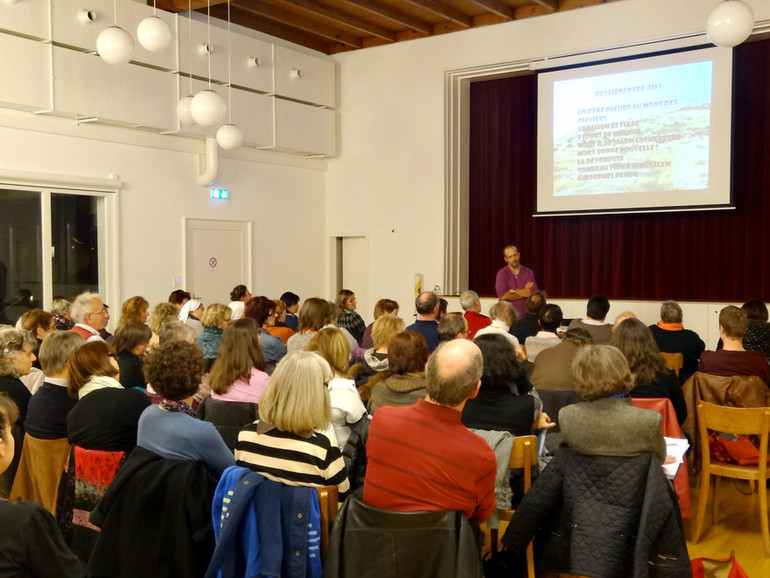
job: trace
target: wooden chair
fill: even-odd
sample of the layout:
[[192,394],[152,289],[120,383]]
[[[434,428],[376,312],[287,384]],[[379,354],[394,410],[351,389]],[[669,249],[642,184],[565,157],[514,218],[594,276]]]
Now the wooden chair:
[[[734,478],[754,481],[758,487],[761,527],[766,556],[770,557],[770,533],[768,529],[767,494],[766,481],[770,476],[767,465],[768,447],[768,433],[770,429],[770,407],[750,408],[737,408],[720,406],[701,401],[697,404],[698,423],[701,451],[701,484],[692,542],[697,543],[702,532],[709,491],[710,476]],[[758,466],[742,466],[735,464],[712,461],[709,452],[708,430],[747,435],[758,435],[760,440]],[[717,479],[714,484],[714,494],[712,508],[712,523],[716,524],[718,520],[718,512]]]
[[[524,473],[524,493],[528,492],[531,486],[531,468],[538,463],[538,441],[536,436],[532,435],[518,436],[514,440],[509,463],[509,469],[523,469]],[[526,552],[527,568],[528,578],[535,578],[533,545],[530,543],[527,548]],[[491,547],[493,552],[497,552],[498,536],[498,528],[490,528],[490,533]],[[510,522],[515,511],[514,509],[498,511],[499,520]]]
[[337,486],[325,486],[317,488],[321,518],[321,557],[324,562],[329,543],[330,529],[336,517],[338,509],[338,490]]
[[683,353],[671,353],[661,352],[661,356],[663,357],[665,361],[667,366],[675,372],[678,377],[681,369],[683,365]]

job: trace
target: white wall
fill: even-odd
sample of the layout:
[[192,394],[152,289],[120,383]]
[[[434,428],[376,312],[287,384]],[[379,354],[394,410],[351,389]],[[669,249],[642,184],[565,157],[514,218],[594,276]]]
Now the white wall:
[[[718,0],[623,0],[602,5],[418,40],[335,55],[339,65],[339,157],[330,161],[327,179],[327,230],[339,235],[367,232],[369,238],[370,302],[384,296],[399,300],[403,317],[408,318],[412,310],[414,273],[424,273],[426,289],[442,283],[444,201],[445,109],[444,72],[459,68],[539,58],[688,34],[703,34],[707,16]],[[756,20],[770,19],[770,2],[763,0],[744,0],[753,8]],[[701,303],[694,314],[684,314],[688,326],[715,306]],[[644,303],[636,302],[624,308],[646,310]],[[704,330],[714,324],[705,319]],[[714,345],[709,330],[708,343]]]
[[[304,297],[323,293],[325,274],[324,258],[325,163],[258,151],[240,151],[236,156],[226,156],[221,150],[219,174],[214,185],[230,189],[230,201],[212,201],[207,188],[197,185],[198,163],[204,147],[202,141],[169,136],[135,134],[131,131],[88,125],[75,126],[72,121],[37,117],[24,113],[0,112],[0,168],[102,178],[115,174],[122,180],[118,212],[119,244],[118,295],[109,298],[121,302],[132,295],[141,294],[153,304],[166,300],[173,287],[173,277],[183,277],[183,217],[251,221],[253,234],[253,278],[249,287],[254,295],[264,294],[276,299],[285,290],[292,290]],[[228,293],[220,298],[227,304]]]

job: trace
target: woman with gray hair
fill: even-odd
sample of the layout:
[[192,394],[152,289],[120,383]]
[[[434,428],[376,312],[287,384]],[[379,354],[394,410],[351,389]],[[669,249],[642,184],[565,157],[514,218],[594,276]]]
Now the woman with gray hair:
[[578,452],[591,455],[618,456],[633,456],[652,451],[663,463],[666,458],[666,446],[660,424],[662,415],[653,411],[632,406],[628,392],[634,387],[634,378],[623,353],[615,347],[607,345],[592,345],[578,352],[574,360],[575,390],[583,398],[582,402],[562,408],[558,417],[562,442]]
[[0,326],[0,393],[5,393],[18,408],[19,412],[19,417],[12,429],[16,451],[13,459],[0,484],[0,497],[7,497],[13,482],[21,453],[24,434],[24,423],[31,394],[19,377],[29,374],[36,357],[34,353],[37,343],[35,339],[29,332],[9,326]]

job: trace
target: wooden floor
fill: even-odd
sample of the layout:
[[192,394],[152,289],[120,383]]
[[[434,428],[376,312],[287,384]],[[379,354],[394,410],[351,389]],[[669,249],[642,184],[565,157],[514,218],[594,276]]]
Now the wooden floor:
[[[694,521],[685,522],[685,532],[690,557],[728,558],[733,550],[737,560],[750,578],[770,578],[770,558],[765,558],[760,526],[756,493],[750,496],[743,495],[738,491],[749,492],[748,482],[738,481],[737,488],[733,480],[723,480],[720,486],[719,513],[719,521],[717,525],[711,525],[710,500],[703,532],[699,544],[691,544],[691,534]],[[694,518],[699,488],[691,488],[692,509]],[[564,577],[569,575],[548,574],[549,578]],[[501,536],[507,524],[502,521]],[[488,531],[485,552],[489,549]]]
[[692,544],[691,539],[699,488],[692,488],[691,493],[693,520],[685,524],[685,529],[690,557],[727,558],[734,549],[736,558],[750,578],[770,578],[770,558],[765,557],[760,527],[760,520],[758,512],[758,497],[756,493],[749,496],[740,494],[750,492],[748,482],[738,481],[737,485],[731,480],[721,480],[719,491],[719,519],[717,525],[712,525],[710,512],[712,495],[709,500],[704,529],[698,544]]

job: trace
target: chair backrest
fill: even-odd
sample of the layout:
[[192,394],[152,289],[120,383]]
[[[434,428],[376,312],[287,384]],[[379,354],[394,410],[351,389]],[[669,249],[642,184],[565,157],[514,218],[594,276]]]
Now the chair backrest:
[[710,462],[709,447],[709,430],[744,435],[758,435],[760,440],[758,469],[764,474],[767,462],[768,448],[768,433],[770,429],[770,407],[750,408],[737,408],[715,405],[701,400],[697,406],[699,434],[701,449],[701,458],[704,465]]
[[321,552],[322,560],[325,560],[326,553],[329,543],[330,528],[334,521],[338,511],[338,486],[324,486],[317,488],[321,518]]
[[356,494],[351,494],[343,505],[335,522],[324,570],[324,578],[340,577],[371,578],[386,576],[400,577],[425,576],[438,576],[450,578],[456,576],[471,578],[481,577],[483,573],[479,551],[472,528],[461,511],[401,512],[384,510],[366,505]]
[[678,377],[681,369],[683,365],[683,353],[673,353],[661,352],[661,356],[663,357],[665,361],[667,366],[675,372]]
[[66,438],[48,440],[36,438],[27,433],[24,438],[24,443],[19,465],[10,496],[12,500],[20,499],[37,502],[55,516],[60,481],[70,453],[70,444]]
[[767,436],[770,429],[770,407],[748,408],[739,408],[722,406],[700,401],[697,407],[699,419],[699,428],[701,432],[709,429],[721,432],[727,432],[737,434]]
[[524,491],[527,492],[531,486],[531,466],[538,464],[538,441],[536,436],[531,435],[525,436],[517,436],[514,441],[509,462],[509,468],[514,469],[524,469]]

